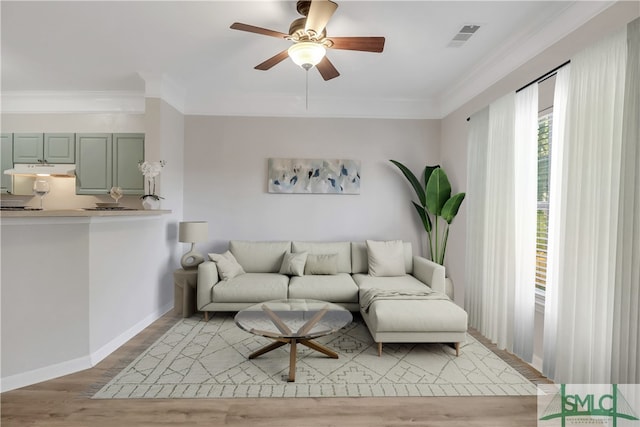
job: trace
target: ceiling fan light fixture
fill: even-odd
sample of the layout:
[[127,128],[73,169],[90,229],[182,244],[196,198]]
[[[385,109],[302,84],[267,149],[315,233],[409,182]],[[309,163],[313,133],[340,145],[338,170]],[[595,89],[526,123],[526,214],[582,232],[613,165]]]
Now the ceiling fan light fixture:
[[313,42],[299,42],[292,45],[288,50],[288,54],[294,63],[308,70],[319,63],[324,57],[326,53],[326,49],[322,44]]

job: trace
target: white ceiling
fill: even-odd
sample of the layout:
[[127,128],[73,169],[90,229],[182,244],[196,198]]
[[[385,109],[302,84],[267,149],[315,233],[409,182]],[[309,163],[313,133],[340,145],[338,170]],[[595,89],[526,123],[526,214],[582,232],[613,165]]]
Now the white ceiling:
[[[148,1],[134,2],[112,1],[31,2],[2,0],[1,6],[1,88],[5,100],[40,94],[51,96],[85,93],[103,96],[141,96],[157,92],[186,114],[441,118],[609,6],[611,2],[559,1],[338,1],[339,7],[327,27],[328,36],[385,36],[387,41],[383,53],[328,50],[328,56],[342,76],[325,82],[315,70],[309,71],[309,108],[305,109],[305,72],[287,59],[267,72],[254,70],[254,66],[286,48],[290,41],[228,29],[236,21],[287,33],[290,22],[299,17],[293,1]],[[482,25],[475,35],[462,47],[446,47],[450,40],[464,24]]]

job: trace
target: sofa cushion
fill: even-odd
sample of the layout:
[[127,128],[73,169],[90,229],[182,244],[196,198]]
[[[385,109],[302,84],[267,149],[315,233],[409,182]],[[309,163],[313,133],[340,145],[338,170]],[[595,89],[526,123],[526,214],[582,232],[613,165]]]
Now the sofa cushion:
[[283,275],[266,273],[247,273],[228,280],[219,282],[214,285],[212,289],[212,302],[255,303],[271,300],[287,298],[289,277]]
[[243,268],[247,273],[278,273],[282,264],[284,254],[291,251],[291,242],[263,242],[241,241],[230,241],[229,245],[229,249]]
[[410,275],[407,275],[395,277],[377,277],[364,274],[353,274],[353,279],[356,283],[361,291],[370,288],[374,288],[388,290],[414,290],[419,291],[424,290],[427,285]]
[[337,254],[338,260],[338,272],[343,273],[351,273],[351,246],[350,242],[306,242],[294,241],[292,244],[292,252],[307,252],[310,254]]
[[304,270],[304,275],[336,275],[338,272],[338,254],[308,254]]
[[358,303],[358,287],[349,274],[345,273],[339,273],[332,276],[326,276],[316,275],[312,276],[308,275],[300,277],[291,277],[289,285],[289,298],[312,299],[342,303],[349,302]]
[[[366,242],[352,242],[351,247],[352,273],[368,273],[368,256]],[[405,272],[410,275],[413,271],[413,259],[412,246],[410,242],[403,242],[404,252]]]
[[304,273],[305,266],[308,254],[305,251],[300,253],[289,253],[285,254],[279,273],[292,276],[302,276]]
[[404,254],[403,242],[399,240],[387,241],[380,241],[366,240],[368,259],[368,268],[370,276],[379,276],[383,277],[394,276],[401,276],[405,275]]
[[222,254],[210,253],[208,255],[211,260],[215,262],[220,279],[224,280],[228,280],[245,273],[242,267],[237,261],[233,255],[228,251]]

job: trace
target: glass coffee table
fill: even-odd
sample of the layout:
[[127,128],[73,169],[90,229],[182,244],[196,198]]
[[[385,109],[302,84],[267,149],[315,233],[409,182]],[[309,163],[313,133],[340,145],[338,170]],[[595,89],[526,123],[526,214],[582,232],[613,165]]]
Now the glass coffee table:
[[333,358],[338,359],[338,354],[332,350],[312,340],[314,339],[331,334],[341,329],[352,321],[352,314],[342,306],[324,301],[305,299],[285,299],[264,302],[256,304],[238,312],[235,317],[235,323],[242,329],[253,334],[263,336],[275,341],[249,355],[249,360],[288,344],[290,345],[289,382],[295,381],[297,352],[296,347],[298,343]]

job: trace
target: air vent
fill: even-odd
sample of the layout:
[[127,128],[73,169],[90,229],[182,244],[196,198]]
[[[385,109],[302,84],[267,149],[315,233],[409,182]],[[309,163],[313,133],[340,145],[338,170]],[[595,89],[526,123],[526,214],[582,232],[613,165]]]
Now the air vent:
[[459,31],[452,39],[447,46],[450,47],[459,47],[466,43],[471,37],[480,27],[479,25],[468,24],[463,26]]

